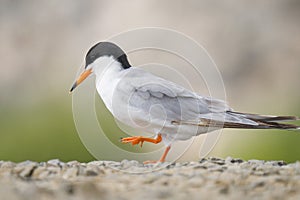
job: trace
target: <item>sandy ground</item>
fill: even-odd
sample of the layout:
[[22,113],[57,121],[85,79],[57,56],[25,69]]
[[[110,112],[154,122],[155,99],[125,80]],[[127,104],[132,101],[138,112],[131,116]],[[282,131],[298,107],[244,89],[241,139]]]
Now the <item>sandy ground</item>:
[[135,161],[129,161],[125,160],[121,162],[105,161],[95,161],[88,163],[80,163],[76,161],[65,163],[58,160],[51,160],[47,162],[38,163],[29,161],[18,163],[0,161],[0,190],[1,200],[28,199],[140,199],[182,199],[186,198],[191,199],[300,199],[300,162],[288,164],[280,161],[267,161],[253,160],[245,161],[238,159],[227,158],[226,160],[215,158],[201,159],[199,162],[171,163],[144,165]]

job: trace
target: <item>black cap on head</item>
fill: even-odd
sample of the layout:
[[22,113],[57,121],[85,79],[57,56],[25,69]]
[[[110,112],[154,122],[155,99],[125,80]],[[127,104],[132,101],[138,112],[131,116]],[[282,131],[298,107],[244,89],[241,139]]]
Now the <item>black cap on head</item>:
[[85,68],[90,64],[92,63],[98,58],[102,56],[112,56],[118,61],[119,61],[124,69],[131,67],[127,59],[127,57],[125,53],[121,48],[114,44],[110,42],[99,42],[89,49],[89,51],[87,52],[85,60],[86,60]]

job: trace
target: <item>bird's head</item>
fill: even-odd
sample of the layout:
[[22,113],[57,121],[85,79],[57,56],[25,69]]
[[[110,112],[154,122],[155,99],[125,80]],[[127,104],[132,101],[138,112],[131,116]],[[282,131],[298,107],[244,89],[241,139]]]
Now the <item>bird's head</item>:
[[124,51],[119,47],[113,43],[109,42],[99,42],[89,49],[89,50],[86,55],[85,60],[85,69],[74,83],[70,90],[70,93],[81,83],[91,74],[95,71],[95,68],[100,67],[101,67],[99,63],[98,61],[106,57],[113,57],[114,60],[120,63],[123,68],[126,69],[130,67],[131,67],[127,59],[127,57]]

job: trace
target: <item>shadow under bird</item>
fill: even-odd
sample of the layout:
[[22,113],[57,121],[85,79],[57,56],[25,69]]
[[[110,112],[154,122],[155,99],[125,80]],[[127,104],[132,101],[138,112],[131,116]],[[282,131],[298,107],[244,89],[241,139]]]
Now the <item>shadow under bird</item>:
[[211,131],[223,128],[266,129],[277,129],[300,130],[300,127],[292,124],[281,123],[285,121],[299,120],[299,118],[294,116],[277,116],[261,115],[238,112],[233,111],[225,102],[221,100],[203,96],[197,93],[191,91],[177,84],[154,75],[140,68],[131,66],[124,51],[116,45],[110,42],[99,42],[89,49],[85,58],[85,69],[73,85],[69,92],[71,92],[91,74],[96,74],[96,88],[105,105],[115,118],[123,123],[135,128],[154,133],[155,138],[149,138],[141,136],[128,137],[120,139],[122,143],[130,143],[134,145],[140,144],[142,146],[144,142],[148,142],[156,144],[163,141],[166,146],[164,153],[158,161],[147,161],[144,163],[159,162],[164,162],[173,142],[180,140],[186,140],[198,135],[207,133]]

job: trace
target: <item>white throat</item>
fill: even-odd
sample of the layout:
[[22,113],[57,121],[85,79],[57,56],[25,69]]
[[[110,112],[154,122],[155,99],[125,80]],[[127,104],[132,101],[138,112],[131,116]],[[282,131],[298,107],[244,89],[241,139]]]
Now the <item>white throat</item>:
[[107,108],[113,113],[112,106],[112,101],[114,92],[117,85],[124,71],[123,67],[122,67],[121,63],[116,60],[115,60],[113,56],[103,56],[94,61],[91,65],[93,72],[96,76],[96,88],[100,96],[104,102]]

